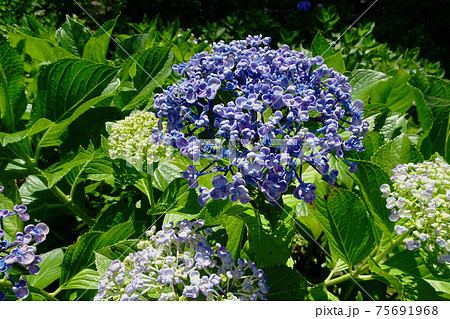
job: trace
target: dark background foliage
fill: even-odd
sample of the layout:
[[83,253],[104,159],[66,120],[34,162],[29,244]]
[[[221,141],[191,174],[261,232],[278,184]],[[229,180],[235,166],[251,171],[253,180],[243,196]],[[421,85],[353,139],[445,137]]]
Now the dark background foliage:
[[[324,22],[333,27],[327,31],[327,25],[322,26],[323,33],[338,33],[343,31],[357,19],[374,1],[368,0],[311,0],[311,8],[307,13],[297,10],[297,0],[284,1],[264,0],[236,1],[211,0],[207,1],[193,0],[176,0],[172,1],[162,0],[145,1],[139,0],[110,0],[98,1],[80,0],[76,2],[72,0],[48,1],[43,0],[31,1],[6,0],[0,6],[0,24],[14,24],[25,14],[32,14],[55,26],[60,26],[65,20],[65,15],[75,14],[96,30],[97,26],[80,7],[81,6],[101,24],[121,13],[116,30],[125,33],[132,32],[131,23],[139,23],[144,19],[150,20],[158,15],[166,24],[179,19],[181,28],[191,29],[195,35],[211,40],[234,38],[249,34],[261,34],[272,37],[275,42],[286,42],[292,36],[293,42],[310,43],[315,34],[317,27],[318,4],[326,8],[334,6],[340,19],[335,23]],[[420,56],[434,62],[439,60],[448,73],[450,69],[450,47],[447,43],[450,33],[450,6],[448,1],[398,0],[379,0],[358,22],[364,23],[375,22],[376,26],[373,33],[378,42],[388,42],[390,49],[402,51],[406,48],[420,47]]]

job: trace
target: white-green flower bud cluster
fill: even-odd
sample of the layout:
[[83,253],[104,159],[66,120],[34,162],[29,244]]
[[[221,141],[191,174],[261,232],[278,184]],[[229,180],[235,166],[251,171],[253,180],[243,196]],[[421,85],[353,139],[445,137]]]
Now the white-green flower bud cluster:
[[174,225],[170,223],[163,225],[162,230],[155,233],[154,227],[146,233],[149,238],[138,243],[138,251],[130,254],[122,261],[114,260],[99,283],[98,292],[94,300],[118,300],[122,301],[135,300],[251,300],[266,300],[265,295],[269,290],[264,272],[256,267],[255,263],[239,258],[236,265],[230,253],[218,243],[212,248],[207,241],[207,237],[212,234],[212,229],[200,230],[204,225],[203,219],[191,222],[184,220]]
[[136,111],[124,119],[116,122],[112,124],[109,138],[110,146],[109,154],[112,159],[119,158],[125,159],[134,164],[135,164],[145,159],[149,162],[155,162],[162,158],[170,157],[171,153],[171,148],[163,143],[163,138],[166,127],[166,123],[161,121],[151,112]]
[[449,232],[450,218],[450,165],[440,158],[436,158],[433,162],[425,162],[417,164],[412,163],[400,165],[393,169],[394,174],[391,178],[393,185],[393,191],[388,184],[381,185],[380,189],[386,199],[386,207],[392,211],[389,219],[393,222],[399,222],[394,229],[398,235],[412,230],[411,237],[406,240],[406,248],[411,250],[423,247],[431,252],[436,248],[439,254],[438,260],[442,263],[450,263],[450,236]]

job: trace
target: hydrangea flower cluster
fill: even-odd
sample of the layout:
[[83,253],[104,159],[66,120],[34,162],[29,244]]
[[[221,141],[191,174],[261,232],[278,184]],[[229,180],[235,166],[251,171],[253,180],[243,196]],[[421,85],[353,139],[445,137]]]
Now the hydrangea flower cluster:
[[119,300],[123,301],[140,300],[240,300],[266,300],[265,295],[268,291],[264,272],[256,266],[254,262],[239,258],[236,265],[229,251],[219,244],[211,247],[207,240],[208,236],[212,234],[212,229],[199,230],[204,226],[204,219],[191,222],[185,219],[174,226],[172,222],[162,226],[162,230],[155,233],[154,225],[146,234],[149,238],[138,243],[139,252],[129,254],[123,261],[114,260],[99,283],[98,292],[94,300]]
[[147,159],[148,162],[155,162],[162,158],[169,157],[172,150],[163,143],[163,132],[166,128],[166,124],[159,121],[152,112],[145,112],[137,110],[133,113],[124,119],[113,123],[111,127],[111,133],[109,137],[110,147],[109,153],[111,158],[114,159],[119,157],[130,160],[131,163],[137,163],[143,159]]
[[[204,52],[196,54],[189,61],[173,66],[173,70],[182,76],[181,80],[155,96],[154,107],[157,117],[168,121],[164,139],[166,144],[171,145],[193,161],[195,165],[190,165],[184,175],[192,188],[200,187],[196,178],[209,173],[215,173],[213,180],[214,189],[200,188],[199,203],[204,205],[209,198],[239,200],[242,204],[249,201],[247,184],[260,188],[269,202],[274,205],[293,182],[297,186],[293,194],[297,198],[311,203],[315,198],[316,185],[302,181],[302,169],[306,163],[327,179],[330,185],[334,185],[338,171],[329,169],[328,158],[331,153],[345,160],[351,173],[356,170],[356,162],[349,163],[345,157],[344,150],[364,151],[362,139],[369,128],[369,123],[363,120],[363,101],[352,101],[351,90],[347,77],[324,64],[324,59],[319,56],[309,58],[285,45],[277,50],[269,48],[270,39],[259,36],[248,36],[246,40],[236,41],[226,44],[222,41],[214,45],[212,53]],[[211,164],[199,171],[196,164],[201,158],[208,158]],[[342,132],[346,132],[347,140],[343,140]]]
[[[15,262],[27,268],[29,273],[33,275],[39,273],[40,269],[38,265],[42,260],[40,256],[36,254],[36,247],[30,245],[33,239],[36,243],[41,243],[46,239],[46,235],[50,232],[47,225],[43,223],[39,223],[35,226],[30,224],[25,227],[23,232],[16,232],[15,236],[15,240],[10,240],[6,239],[3,220],[9,217],[16,215],[23,221],[29,220],[30,216],[26,212],[28,208],[24,205],[15,205],[12,211],[6,209],[4,210],[0,209],[0,273],[3,274],[12,285],[12,289],[17,299],[25,299],[29,294],[27,287],[28,282],[24,279],[19,279],[16,283],[8,273],[8,271],[12,270]],[[6,300],[5,292],[0,291],[0,300]],[[4,188],[0,185],[0,193]]]
[[450,263],[450,238],[449,234],[450,216],[450,165],[446,163],[440,158],[436,158],[433,162],[425,162],[417,164],[412,163],[400,165],[393,169],[394,174],[391,178],[393,185],[393,191],[388,184],[381,185],[380,189],[387,203],[386,207],[392,211],[389,219],[393,222],[399,222],[395,227],[395,232],[399,235],[412,230],[411,237],[406,240],[406,249],[413,250],[422,247],[432,251],[437,247],[440,254],[437,260],[441,263]]

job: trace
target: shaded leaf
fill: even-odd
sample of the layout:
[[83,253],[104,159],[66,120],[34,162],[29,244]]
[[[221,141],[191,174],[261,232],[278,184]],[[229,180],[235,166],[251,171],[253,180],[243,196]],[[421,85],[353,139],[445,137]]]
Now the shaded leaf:
[[91,36],[91,34],[88,29],[78,22],[66,15],[66,21],[56,32],[55,36],[58,41],[63,48],[74,55],[82,58],[85,46]]
[[283,266],[278,266],[274,267],[267,267],[263,268],[267,278],[266,282],[269,287],[269,291],[266,295],[268,300],[289,301],[293,301],[306,300],[308,293],[307,289],[308,283],[306,279],[296,270]]

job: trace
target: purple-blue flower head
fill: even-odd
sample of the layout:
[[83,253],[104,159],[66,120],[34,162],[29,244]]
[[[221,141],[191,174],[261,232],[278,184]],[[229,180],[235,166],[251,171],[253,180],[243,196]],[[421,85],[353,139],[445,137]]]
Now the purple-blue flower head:
[[[350,94],[351,90],[347,77],[324,64],[324,59],[319,56],[308,58],[302,53],[291,49],[286,44],[275,50],[269,47],[270,39],[259,35],[226,44],[222,41],[213,45],[213,53],[203,52],[197,53],[190,60],[172,68],[183,78],[155,96],[154,106],[157,117],[168,122],[163,142],[178,149],[181,154],[194,162],[183,174],[190,188],[199,188],[198,176],[212,174],[213,188],[200,190],[199,203],[204,206],[209,198],[215,200],[228,198],[245,204],[250,201],[247,184],[259,187],[269,202],[276,203],[292,182],[300,185],[293,196],[309,202],[315,198],[313,185],[307,187],[301,176],[303,164],[311,166],[334,186],[337,177],[329,173],[328,158],[333,154],[345,160],[344,151],[364,151],[362,140],[370,126],[363,119],[363,104],[360,100],[353,101]],[[310,10],[311,4],[307,1],[300,1],[299,10]],[[242,177],[239,184],[227,182],[239,173]],[[355,164],[346,162],[351,173],[357,169]],[[207,167],[199,167],[202,158],[210,162]],[[206,138],[215,142],[202,142]]]

